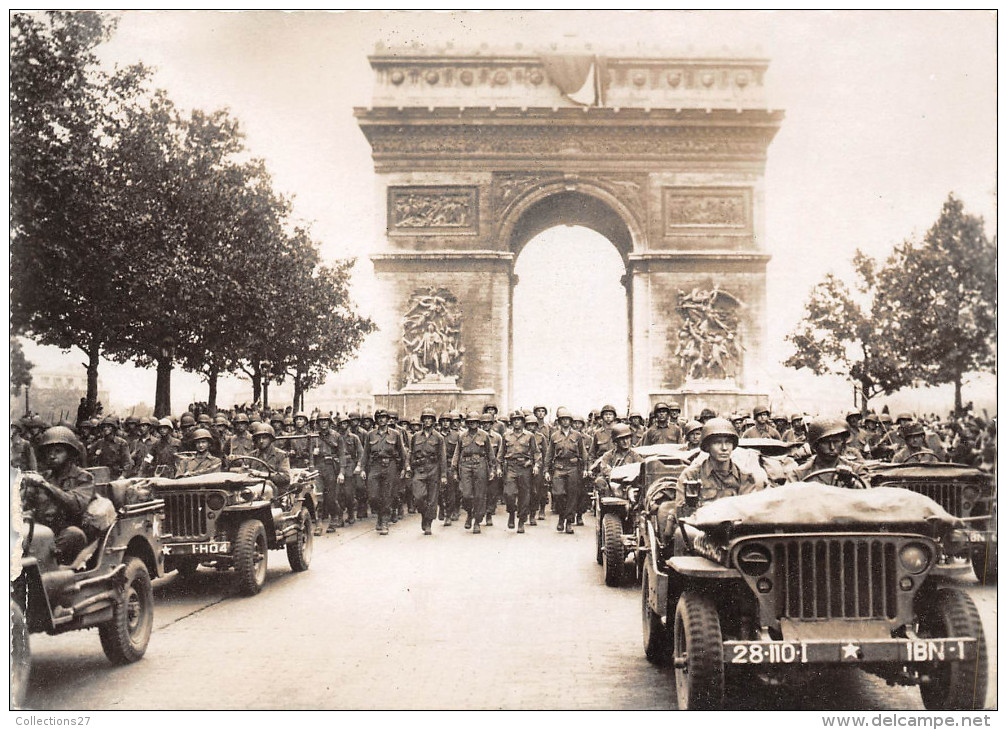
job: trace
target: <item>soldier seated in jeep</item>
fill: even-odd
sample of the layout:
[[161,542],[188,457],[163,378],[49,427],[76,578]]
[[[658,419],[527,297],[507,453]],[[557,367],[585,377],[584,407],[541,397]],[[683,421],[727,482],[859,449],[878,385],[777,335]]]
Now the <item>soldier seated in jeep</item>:
[[69,428],[58,426],[45,431],[39,443],[40,460],[44,471],[40,474],[33,472],[25,473],[22,482],[22,505],[26,511],[30,510],[36,523],[51,528],[55,536],[55,557],[62,564],[69,564],[76,556],[97,535],[88,535],[84,530],[83,516],[95,493],[93,476],[79,467],[78,463],[83,457],[84,447]]
[[195,447],[195,453],[191,455],[179,456],[179,463],[176,469],[176,478],[201,475],[221,471],[222,463],[221,459],[211,455],[210,451],[213,435],[207,429],[197,429],[193,434],[193,440]]

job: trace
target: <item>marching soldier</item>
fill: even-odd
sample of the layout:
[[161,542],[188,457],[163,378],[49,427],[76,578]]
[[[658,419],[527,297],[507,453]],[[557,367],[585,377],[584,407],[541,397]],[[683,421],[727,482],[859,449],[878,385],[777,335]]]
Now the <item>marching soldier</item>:
[[483,415],[489,415],[489,420],[482,420],[484,430],[491,431],[495,431],[498,435],[502,437],[506,429],[497,419],[499,410],[494,403],[489,403],[483,407]]
[[312,452],[322,485],[323,503],[315,535],[321,534],[321,521],[327,517],[329,521],[326,533],[334,533],[342,524],[342,512],[339,502],[339,478],[343,473],[341,463],[341,445],[339,436],[331,430],[332,421],[330,415],[321,413],[316,416],[317,435],[314,440]]
[[347,523],[353,525],[357,518],[363,519],[367,517],[367,506],[366,491],[360,477],[361,460],[363,452],[363,446],[358,436],[352,431],[352,419],[349,414],[340,418],[338,426],[341,452],[341,462],[340,477],[345,483],[345,489],[339,491],[346,496],[345,503],[341,499],[340,506],[345,506],[347,513]]
[[156,476],[173,477],[175,473],[175,457],[180,447],[180,441],[173,436],[174,426],[169,418],[163,418],[158,421],[157,432],[158,438],[151,447],[150,451],[144,461],[141,471],[141,476],[147,477]]
[[548,410],[546,406],[540,405],[536,405],[533,409],[533,413],[538,421],[539,427],[539,432],[547,439],[551,431],[551,425],[547,419]]
[[546,488],[544,474],[546,447],[546,437],[540,429],[538,419],[533,415],[528,415],[526,419],[525,427],[535,440],[535,446],[538,454],[540,467],[538,473],[532,475],[532,493],[529,508],[529,525],[537,525],[535,513],[538,512],[538,519],[546,520],[545,509],[548,499],[548,492]]
[[771,411],[768,405],[760,404],[754,409],[752,414],[756,425],[742,433],[742,438],[770,438],[780,440],[781,435],[770,422]]
[[[405,513],[406,508],[403,496],[405,479],[399,472],[395,472],[392,477],[390,516],[390,524],[395,524]],[[391,410],[386,412],[388,417],[388,429],[399,434],[405,454],[400,468],[403,474],[408,460],[408,429],[402,427],[397,411]]]
[[537,447],[537,441],[533,434],[525,429],[525,416],[519,411],[514,411],[510,419],[511,429],[503,438],[501,457],[506,470],[504,493],[508,515],[508,529],[514,529],[515,512],[518,516],[518,533],[523,535],[526,519],[530,525],[536,525],[534,507],[530,508],[533,491],[532,481],[539,473],[542,456]]
[[564,407],[557,410],[558,428],[554,429],[547,442],[546,463],[546,481],[551,484],[554,504],[559,517],[557,525],[557,531],[573,534],[573,525],[578,513],[583,479],[587,478],[587,449],[583,435],[572,428],[573,417],[569,410]]
[[424,408],[420,420],[421,430],[411,436],[406,473],[407,478],[411,477],[411,490],[414,504],[421,517],[421,525],[424,535],[432,535],[431,527],[437,511],[439,490],[447,486],[446,446],[444,437],[434,429],[436,414],[432,408]]
[[645,436],[647,431],[642,414],[634,410],[629,417],[629,426],[631,430],[631,439],[630,443],[631,447],[635,447],[643,445]]
[[214,456],[210,453],[210,446],[214,438],[209,430],[200,428],[195,430],[193,434],[193,441],[195,448],[195,454],[191,456],[180,457],[176,473],[176,478],[194,476],[221,471],[222,463],[221,459]]
[[464,506],[467,512],[465,529],[472,529],[473,534],[480,534],[480,524],[487,511],[487,495],[489,475],[497,470],[496,455],[493,451],[489,434],[479,428],[480,416],[474,412],[470,412],[465,419],[466,430],[461,434],[452,462],[452,470],[456,473]]
[[[672,409],[667,403],[659,402],[654,406],[654,414],[656,422],[649,428],[644,437],[643,444],[647,446],[657,444],[669,443],[673,444],[682,442],[682,434],[681,427],[676,423],[670,421]],[[679,410],[678,404],[674,403],[675,409]]]
[[592,463],[614,447],[613,439],[611,433],[617,414],[615,407],[611,405],[604,405],[601,410],[600,415],[601,420],[598,424],[591,438],[591,445],[589,451],[589,459]]
[[110,479],[115,480],[128,475],[133,467],[126,441],[117,435],[118,427],[118,420],[113,416],[108,416],[101,423],[101,438],[93,443],[87,453],[89,466],[94,467],[104,466],[109,468]]
[[399,479],[404,477],[404,468],[407,458],[401,433],[388,427],[389,414],[380,409],[374,413],[378,426],[368,434],[364,445],[361,478],[366,481],[371,510],[378,515],[377,529],[380,534],[387,535],[394,488]]
[[251,454],[254,449],[254,444],[249,429],[249,418],[247,414],[243,413],[238,413],[234,420],[234,433],[229,439],[225,449],[227,456],[232,457],[247,455]]
[[[446,486],[441,490],[441,512],[438,518],[443,519],[443,526],[448,526],[458,518],[459,503],[458,482],[453,469],[448,469]],[[452,426],[452,412],[442,413],[440,418],[441,428],[441,433],[445,441],[445,457],[448,464],[453,463],[454,454],[459,442],[460,432]]]
[[502,495],[503,478],[502,473],[501,451],[503,443],[503,438],[501,434],[496,428],[499,424],[495,423],[495,417],[492,412],[485,410],[480,417],[481,429],[489,435],[495,466],[490,472],[486,500],[486,526],[493,526],[492,520]]
[[287,448],[292,468],[306,469],[312,466],[311,459],[313,450],[308,428],[309,416],[303,412],[298,412],[291,420],[292,433],[295,437],[287,441]]

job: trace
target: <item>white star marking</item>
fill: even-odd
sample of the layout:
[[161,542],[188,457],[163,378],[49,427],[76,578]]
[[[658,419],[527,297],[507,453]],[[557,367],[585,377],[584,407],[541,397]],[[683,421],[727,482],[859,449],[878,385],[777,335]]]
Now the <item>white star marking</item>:
[[842,659],[857,659],[860,648],[861,647],[851,642],[846,645],[842,646],[843,655]]
[[163,549],[163,553],[166,555],[170,555],[171,553],[171,546],[166,545],[161,549]]

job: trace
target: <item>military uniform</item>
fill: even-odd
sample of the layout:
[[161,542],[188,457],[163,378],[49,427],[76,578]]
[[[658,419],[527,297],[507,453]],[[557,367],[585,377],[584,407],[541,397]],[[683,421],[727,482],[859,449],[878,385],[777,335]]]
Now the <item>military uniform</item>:
[[394,489],[398,482],[400,473],[406,461],[405,445],[399,432],[389,427],[378,428],[371,431],[364,442],[363,457],[364,469],[366,476],[367,489],[371,510],[378,514],[378,528],[385,527],[390,517]]
[[643,438],[643,445],[647,446],[657,444],[676,444],[682,442],[682,432],[681,427],[669,420],[668,424],[662,428],[657,422],[647,430]]
[[742,438],[764,438],[781,440],[781,436],[775,427],[770,424],[758,424],[748,429],[742,434]]
[[[363,449],[360,439],[348,428],[339,432],[340,454],[340,462],[342,482],[338,491],[340,510],[346,510],[348,523],[353,525],[357,516],[366,517],[366,492],[363,487],[359,474],[359,470]],[[359,514],[362,505],[363,515]]]
[[467,527],[473,522],[477,528],[487,510],[487,496],[489,473],[497,469],[496,456],[493,451],[489,434],[477,428],[474,435],[467,430],[461,434],[452,462],[452,469],[458,474],[460,491],[463,504],[468,513]]
[[193,456],[182,457],[179,462],[177,469],[176,478],[185,477],[217,472],[221,471],[222,465],[222,460],[208,453],[202,454],[197,453]]
[[287,450],[292,468],[306,469],[312,467],[312,440],[306,428],[302,428],[294,431],[295,438],[291,438],[287,439]]
[[59,473],[44,471],[40,477],[63,492],[58,498],[42,487],[30,486],[31,494],[24,507],[32,510],[36,522],[50,528],[54,534],[57,561],[65,564],[71,561],[88,543],[100,537],[97,533],[84,529],[82,519],[89,503],[95,496],[93,475],[74,464],[70,464]]
[[[807,477],[814,472],[826,469],[846,468],[857,475],[861,475],[861,465],[842,456],[838,457],[833,465],[826,466],[817,455],[795,469],[793,473],[793,481],[808,481]],[[835,486],[844,486],[839,473],[833,472],[828,474],[812,477],[810,481]]]
[[[268,478],[275,485],[274,494],[285,491],[291,483],[290,465],[288,454],[271,443],[263,450],[256,449],[250,456],[260,459],[270,467],[271,471]],[[248,462],[253,469],[257,466],[254,462]]]
[[126,441],[119,437],[114,435],[110,438],[102,438],[91,445],[88,450],[88,464],[92,467],[108,467],[112,481],[129,475],[132,469],[132,462]]
[[243,433],[236,432],[229,438],[225,449],[227,456],[238,456],[251,455],[255,450],[253,441],[250,434],[247,431]]
[[341,473],[341,446],[339,434],[332,430],[319,430],[318,436],[314,440],[314,460],[322,486],[323,498],[323,514],[319,516],[319,521],[327,516],[330,521],[329,530],[333,531],[342,524],[342,511],[339,501],[339,491],[338,478]]
[[914,449],[907,445],[897,451],[892,458],[892,463],[905,463],[910,461],[914,463],[935,463],[940,461],[940,457],[931,449],[925,448]]
[[434,429],[428,431],[424,429],[412,435],[409,450],[409,470],[411,474],[411,492],[415,508],[421,515],[422,530],[427,531],[436,517],[441,481],[447,475],[446,446],[444,437]]
[[[141,469],[141,476],[148,477],[158,475],[171,478],[175,475],[175,457],[181,442],[169,435],[165,438],[158,438],[151,447]],[[160,467],[160,474],[157,473]]]
[[532,476],[532,492],[530,506],[530,513],[538,512],[538,518],[545,519],[545,514],[544,510],[548,500],[548,491],[545,484],[545,459],[547,447],[546,443],[547,437],[540,429],[532,432],[540,462],[540,471]]
[[609,490],[609,480],[613,468],[624,465],[642,462],[644,460],[637,453],[628,448],[620,450],[615,446],[601,457],[599,464],[599,475],[595,482],[595,484],[601,494],[608,494]]
[[37,463],[34,450],[29,442],[21,437],[20,434],[15,433],[10,442],[10,467],[25,471],[37,471]]
[[485,424],[487,432],[490,438],[491,448],[494,455],[496,466],[494,470],[490,472],[486,501],[486,525],[492,525],[492,517],[495,513],[501,498],[503,483],[501,458],[501,451],[503,444],[503,437],[493,426],[498,424]]
[[556,428],[547,440],[546,471],[552,478],[552,491],[554,508],[560,516],[558,529],[562,529],[564,523],[573,524],[578,513],[581,496],[583,472],[586,468],[587,452],[584,435],[571,428],[567,433],[561,428]]
[[[448,469],[447,480],[447,486],[442,490],[441,499],[443,511],[442,519],[449,523],[458,519],[459,505],[458,478],[454,469]],[[450,426],[442,434],[445,440],[446,460],[448,464],[453,463],[454,455],[459,443],[460,432]]]
[[515,512],[521,529],[530,514],[530,521],[534,522],[536,506],[532,504],[533,486],[533,475],[537,475],[541,468],[542,455],[538,448],[538,441],[532,433],[522,428],[520,431],[512,430],[503,437],[501,455],[506,471],[504,486],[504,496],[509,517],[508,527],[512,526]]

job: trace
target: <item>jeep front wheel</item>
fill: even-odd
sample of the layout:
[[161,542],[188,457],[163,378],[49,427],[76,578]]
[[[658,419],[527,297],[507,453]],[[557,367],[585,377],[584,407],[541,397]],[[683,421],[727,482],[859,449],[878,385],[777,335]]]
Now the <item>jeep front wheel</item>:
[[620,585],[623,579],[625,558],[625,548],[622,542],[622,525],[618,516],[612,513],[606,513],[602,519],[603,563],[606,585],[613,587]]
[[596,560],[598,565],[603,565],[603,547],[602,526],[603,520],[598,518],[595,522],[596,552]]
[[137,661],[144,655],[150,638],[153,621],[153,591],[148,571],[144,563],[138,557],[128,557],[125,563],[125,584],[120,591],[113,605],[113,617],[107,622],[99,626],[99,636],[102,648],[108,659],[115,664],[127,664]]
[[239,591],[244,595],[250,596],[259,593],[264,585],[266,574],[268,548],[265,529],[261,521],[254,519],[243,522],[239,527],[234,542],[234,567],[238,577]]
[[300,524],[294,541],[286,545],[288,561],[292,570],[296,572],[306,571],[310,565],[313,549],[313,537],[311,517],[307,509],[302,509],[299,516]]
[[993,585],[997,583],[997,542],[989,542],[975,546],[970,556],[974,573],[981,584],[986,585]]
[[969,661],[952,661],[936,663],[921,671],[929,681],[925,681],[919,686],[924,706],[930,710],[965,710],[981,708],[985,705],[987,682],[987,655],[984,634],[978,612],[971,598],[959,589],[942,589],[926,597],[919,611],[919,634],[921,638],[971,637],[976,639],[977,649],[976,659]]
[[667,627],[662,623],[661,618],[651,608],[649,602],[650,578],[645,565],[643,573],[641,589],[642,601],[642,621],[643,643],[647,660],[660,666],[669,663],[669,639]]
[[682,710],[713,710],[721,708],[724,698],[723,642],[719,617],[714,603],[707,597],[691,590],[682,593],[676,608],[674,626],[674,663],[678,708]]
[[19,604],[11,599],[10,603],[11,617],[11,637],[12,641],[11,658],[11,673],[10,698],[12,708],[19,709],[23,707],[29,684],[29,678],[31,670],[31,659],[29,634],[24,614]]

